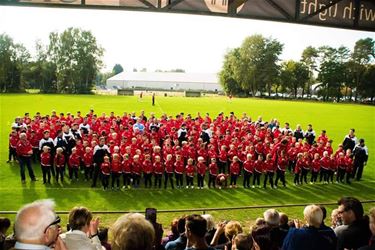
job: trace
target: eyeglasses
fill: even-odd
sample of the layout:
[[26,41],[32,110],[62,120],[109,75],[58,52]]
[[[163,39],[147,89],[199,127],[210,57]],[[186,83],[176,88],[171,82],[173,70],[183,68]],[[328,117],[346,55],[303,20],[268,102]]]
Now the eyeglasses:
[[50,227],[54,225],[56,225],[60,223],[61,222],[61,218],[58,216],[56,216],[55,220],[51,223],[45,228],[44,232],[45,234],[49,227]]

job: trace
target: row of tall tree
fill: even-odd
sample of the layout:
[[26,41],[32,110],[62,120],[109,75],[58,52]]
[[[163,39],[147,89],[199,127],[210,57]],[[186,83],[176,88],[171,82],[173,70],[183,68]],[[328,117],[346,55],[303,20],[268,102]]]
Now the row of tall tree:
[[334,48],[329,46],[324,46],[317,48],[309,46],[303,52],[299,61],[291,60],[283,61],[279,59],[284,45],[275,39],[263,37],[262,35],[253,35],[245,39],[240,47],[229,50],[225,55],[222,69],[219,74],[221,84],[227,94],[251,96],[284,96],[296,98],[320,98],[326,101],[331,100],[339,101],[346,100],[358,101],[359,99],[374,102],[375,94],[375,41],[371,38],[361,39],[356,42],[353,51],[345,47]]
[[45,93],[89,93],[95,84],[97,79],[98,72],[102,66],[102,58],[104,50],[97,42],[95,36],[89,31],[82,30],[77,28],[69,28],[61,33],[55,32],[51,32],[49,36],[49,42],[46,46],[39,41],[36,42],[35,51],[35,55],[31,56],[30,52],[21,44],[15,43],[12,38],[5,34],[0,34],[0,92],[19,92],[23,91],[27,88],[36,88]]

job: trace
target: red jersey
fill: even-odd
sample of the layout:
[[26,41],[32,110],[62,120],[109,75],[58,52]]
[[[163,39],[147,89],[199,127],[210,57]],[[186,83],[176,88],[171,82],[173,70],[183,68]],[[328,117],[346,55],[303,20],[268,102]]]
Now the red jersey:
[[234,156],[237,156],[237,150],[233,149],[231,149],[230,151],[229,149],[227,156],[228,154],[228,158],[231,162],[232,161]]
[[42,166],[51,166],[51,153],[49,152],[42,152],[40,156],[40,161]]
[[13,148],[16,148],[17,146],[18,141],[19,139],[17,135],[14,136],[10,135],[9,140],[9,146]]
[[341,169],[345,170],[346,168],[346,163],[345,158],[337,158],[337,165],[339,169]]
[[207,167],[205,164],[205,163],[198,162],[197,165],[197,170],[198,174],[202,176],[205,175]]
[[228,156],[226,151],[224,150],[220,150],[219,155],[219,161],[223,162],[227,162]]
[[254,170],[258,173],[263,173],[264,167],[264,162],[260,160],[256,160],[258,161],[255,161],[254,166]]
[[153,166],[151,160],[147,160],[143,161],[142,168],[143,166],[143,172],[147,174],[149,174],[153,172]]
[[175,167],[175,173],[179,174],[183,174],[185,169],[184,167],[184,163],[181,159],[180,161],[176,161],[174,165]]
[[346,166],[346,172],[348,173],[352,173],[353,169],[353,159],[350,157],[346,156],[344,157]]
[[209,164],[209,171],[210,175],[217,176],[218,172],[218,167],[216,163],[213,163]]
[[131,161],[128,159],[124,159],[121,163],[122,171],[123,173],[130,174],[132,172],[131,167]]
[[254,170],[254,161],[250,160],[246,160],[243,164],[243,167],[245,171],[252,174]]
[[285,157],[281,157],[281,155],[278,159],[277,166],[278,169],[284,172],[285,172],[288,165],[288,161]]
[[166,160],[164,164],[165,166],[165,172],[169,174],[173,173],[174,171],[173,161],[171,160]]
[[79,153],[72,153],[69,158],[69,167],[73,167],[76,168],[80,166],[80,158],[78,154]]
[[139,162],[133,162],[132,167],[132,173],[136,175],[141,175],[142,167],[141,163]]
[[294,170],[294,172],[295,174],[299,174],[301,171],[304,165],[304,163],[303,159],[297,159],[296,164]]
[[331,161],[329,157],[323,157],[322,159],[321,157],[320,164],[321,162],[321,166],[324,170],[328,170],[330,169]]
[[[27,140],[24,141],[20,140],[19,140],[17,145],[16,147],[16,151],[18,156],[27,156],[25,157],[31,156],[32,152],[32,147],[31,143]],[[31,150],[31,155],[30,153]]]
[[62,154],[56,154],[54,160],[55,166],[58,167],[64,167],[65,165],[65,156]]
[[87,167],[91,167],[93,164],[93,154],[91,150],[90,152],[86,153],[84,153],[83,158],[84,165]]
[[113,159],[111,163],[111,172],[116,173],[120,173],[122,172],[122,168],[121,163],[119,159]]
[[110,165],[112,165],[108,162],[103,162],[101,165],[101,171],[103,175],[110,175],[111,167]]
[[233,175],[239,175],[240,171],[240,163],[237,161],[236,163],[235,161],[231,163],[230,166],[230,174]]
[[270,160],[266,160],[264,163],[264,167],[265,171],[272,173],[274,173],[276,169],[275,170],[275,165],[274,161]]
[[320,171],[321,164],[320,159],[314,159],[312,162],[312,171],[315,172],[315,173]]
[[154,162],[153,166],[154,172],[155,174],[159,174],[159,175],[163,174],[164,170],[162,163],[160,161],[158,162]]
[[186,169],[186,175],[192,177],[194,177],[195,169],[193,165],[187,165],[185,171]]

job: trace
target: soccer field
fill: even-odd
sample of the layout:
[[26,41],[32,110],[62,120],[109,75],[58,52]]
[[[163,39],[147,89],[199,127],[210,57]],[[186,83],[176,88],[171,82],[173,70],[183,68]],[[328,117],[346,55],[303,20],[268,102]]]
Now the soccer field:
[[[128,210],[142,210],[147,207],[154,207],[160,209],[181,209],[262,205],[276,205],[302,203],[335,202],[340,196],[351,195],[363,200],[375,200],[375,161],[372,155],[375,150],[375,108],[371,106],[344,104],[332,104],[308,102],[263,100],[261,99],[239,99],[235,98],[230,101],[223,97],[184,98],[180,97],[156,97],[156,106],[151,106],[151,97],[144,97],[142,101],[135,97],[107,96],[95,96],[10,94],[0,96],[0,124],[1,128],[0,143],[0,210],[17,210],[22,204],[43,198],[54,198],[57,203],[57,210],[68,210],[76,205],[84,205],[93,210],[109,211]],[[15,163],[7,164],[8,150],[8,134],[14,118],[28,112],[33,115],[38,111],[45,115],[53,110],[60,112],[71,112],[75,114],[79,109],[84,115],[92,107],[97,114],[113,112],[120,115],[124,112],[139,112],[143,109],[148,117],[151,111],[158,116],[164,113],[175,115],[180,112],[194,116],[200,111],[202,115],[208,112],[213,118],[221,111],[228,115],[232,110],[239,117],[244,111],[255,120],[260,114],[265,121],[275,117],[282,123],[289,122],[294,130],[296,124],[301,124],[304,130],[310,122],[318,135],[322,129],[327,130],[327,134],[334,142],[334,151],[351,128],[355,128],[357,138],[365,138],[370,154],[368,163],[365,168],[363,181],[355,182],[351,185],[342,184],[293,186],[288,174],[288,187],[275,190],[269,189],[254,189],[246,190],[242,188],[221,190],[148,190],[140,189],[115,192],[89,188],[89,183],[82,181],[78,183],[67,183],[63,187],[58,184],[53,184],[47,188],[39,181],[35,183],[28,182],[23,187],[19,175],[19,166]],[[245,222],[252,221],[262,214],[263,209],[254,210],[230,210],[211,213],[218,218],[237,219]],[[283,210],[292,216],[302,217],[302,208],[287,208]],[[178,213],[161,215],[160,219],[166,225]],[[34,165],[38,179],[42,179],[40,166]],[[366,210],[375,203],[364,206]],[[112,217],[108,215],[107,220],[113,221]]]

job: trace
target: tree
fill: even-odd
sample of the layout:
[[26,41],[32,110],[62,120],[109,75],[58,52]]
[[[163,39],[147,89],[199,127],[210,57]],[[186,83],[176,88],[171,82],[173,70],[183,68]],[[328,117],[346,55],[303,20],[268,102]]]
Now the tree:
[[[367,38],[365,39],[361,39],[357,41],[354,47],[353,53],[351,54],[350,70],[352,73],[352,79],[353,87],[359,90],[362,81],[366,70],[366,65],[370,63],[374,59],[375,55],[375,41],[371,38]],[[359,91],[355,91],[355,101],[357,101]]]
[[239,59],[239,48],[236,48],[231,50],[225,55],[224,60],[223,68],[222,69],[219,73],[219,80],[224,90],[227,94],[234,95],[239,94],[243,91],[240,85],[236,80],[235,78],[234,71],[235,64]]
[[56,66],[57,78],[57,91],[61,93],[88,93],[94,85],[97,73],[103,64],[101,60],[104,50],[97,44],[96,39],[91,32],[75,28],[68,28],[60,34],[53,32],[49,34],[50,42],[48,50],[49,58]]
[[116,75],[124,71],[123,66],[122,68],[121,64],[115,64],[115,65],[112,70],[112,71],[114,74],[115,75]]
[[[307,81],[306,88],[302,89],[305,90],[308,96],[310,96],[311,92],[310,90],[315,81],[314,76],[314,72],[315,72],[317,68],[318,50],[315,48],[311,46],[309,46],[305,48],[302,54],[301,62],[302,62],[308,67],[309,73],[309,80]],[[304,91],[303,90],[302,96],[304,95]]]
[[309,78],[309,72],[308,68],[304,63],[291,60],[285,62],[283,62],[281,68],[281,80],[284,86],[284,89],[288,89],[293,92],[294,98],[297,98],[298,93],[298,89],[303,89],[306,83],[308,82]]
[[375,100],[375,65],[373,64],[367,66],[364,74],[361,86],[359,87],[359,91],[363,97],[371,98],[370,99],[370,100],[373,104]]

